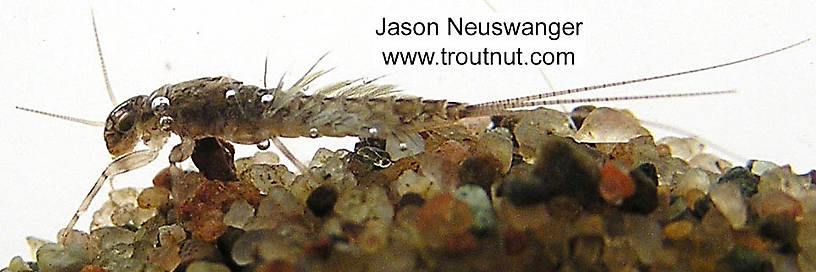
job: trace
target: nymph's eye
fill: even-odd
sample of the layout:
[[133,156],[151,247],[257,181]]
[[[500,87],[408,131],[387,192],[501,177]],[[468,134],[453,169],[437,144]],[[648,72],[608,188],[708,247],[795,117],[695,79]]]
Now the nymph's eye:
[[123,115],[118,118],[116,125],[116,129],[120,132],[126,132],[130,130],[133,126],[134,124],[135,118],[134,114],[128,113],[124,113]]

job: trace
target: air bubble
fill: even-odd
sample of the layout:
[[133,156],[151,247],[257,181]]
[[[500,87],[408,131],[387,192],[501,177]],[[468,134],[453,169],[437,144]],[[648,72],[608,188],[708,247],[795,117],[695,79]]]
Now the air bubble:
[[318,129],[316,128],[311,128],[309,131],[309,136],[312,138],[317,138],[319,136]]
[[391,160],[383,158],[374,162],[373,165],[378,167],[381,168],[387,168],[393,164]]
[[170,104],[170,100],[166,97],[162,96],[156,96],[151,102],[151,109],[155,112],[160,112],[164,111],[168,108]]
[[263,94],[260,99],[262,104],[267,105],[269,105],[273,100],[274,99],[274,95],[270,94]]
[[159,119],[159,123],[161,130],[165,131],[169,131],[172,124],[174,120],[172,117],[167,116],[163,116]]
[[236,95],[236,91],[232,89],[228,89],[230,90],[225,91],[225,98],[228,100],[234,100]]
[[261,142],[256,145],[258,149],[263,150],[265,150],[269,148],[270,146],[270,142],[267,138],[267,140]]

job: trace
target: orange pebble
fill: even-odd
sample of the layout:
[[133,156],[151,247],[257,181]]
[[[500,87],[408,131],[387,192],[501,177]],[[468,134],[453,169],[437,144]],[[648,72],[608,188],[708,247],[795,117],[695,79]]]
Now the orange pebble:
[[623,199],[633,195],[635,192],[635,185],[633,181],[629,176],[629,175],[623,172],[611,161],[606,161],[602,167],[600,173],[601,173],[601,177],[599,185],[599,191],[604,200],[611,204],[618,205],[622,203]]

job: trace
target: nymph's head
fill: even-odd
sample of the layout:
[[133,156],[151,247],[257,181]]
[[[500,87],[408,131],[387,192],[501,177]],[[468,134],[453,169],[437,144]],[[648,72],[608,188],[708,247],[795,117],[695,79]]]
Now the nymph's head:
[[156,124],[156,118],[150,108],[145,106],[145,102],[149,97],[142,95],[133,97],[123,102],[113,109],[107,118],[105,123],[104,136],[107,148],[110,154],[116,157],[120,156],[132,151],[141,139],[146,142],[158,134],[162,134]]

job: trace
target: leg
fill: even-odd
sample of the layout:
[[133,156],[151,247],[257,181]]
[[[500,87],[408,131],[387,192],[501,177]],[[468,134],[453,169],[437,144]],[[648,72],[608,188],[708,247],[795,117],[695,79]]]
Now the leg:
[[169,158],[170,163],[174,164],[185,160],[191,156],[194,150],[195,146],[195,141],[190,139],[182,139],[182,142],[172,148]]
[[113,182],[114,184],[114,177],[112,176],[108,178],[108,183],[111,191],[114,191],[115,189]]
[[107,178],[139,168],[153,161],[158,155],[158,150],[142,150],[129,153],[122,156],[110,163],[97,180],[89,192],[83,200],[75,213],[64,230],[60,234],[60,243],[62,243],[73,228],[82,213],[84,213],[88,208],[91,202],[102,186]]
[[294,156],[292,152],[282,143],[278,137],[272,137],[270,140],[274,143],[277,148],[283,153],[285,157],[291,161],[298,169],[301,173],[302,174],[307,174],[308,170],[306,166],[296,158]]

